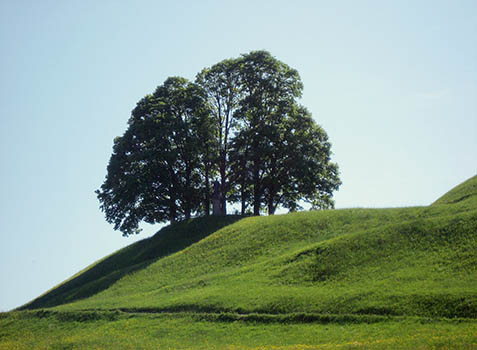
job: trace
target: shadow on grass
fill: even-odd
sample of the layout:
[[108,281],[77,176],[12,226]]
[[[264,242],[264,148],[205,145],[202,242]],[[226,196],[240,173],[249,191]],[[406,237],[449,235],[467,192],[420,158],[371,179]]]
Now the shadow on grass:
[[125,275],[145,268],[158,259],[184,249],[222,228],[235,222],[242,218],[241,216],[211,216],[187,220],[165,227],[151,237],[132,244],[105,258],[69,280],[27,304],[19,308],[19,310],[35,309],[55,306],[76,301],[96,294],[106,289]]

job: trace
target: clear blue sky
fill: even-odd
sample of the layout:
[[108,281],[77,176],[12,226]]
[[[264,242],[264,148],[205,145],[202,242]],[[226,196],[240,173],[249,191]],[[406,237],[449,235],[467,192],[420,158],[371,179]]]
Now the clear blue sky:
[[335,197],[337,207],[391,207],[429,204],[452,187],[477,173],[477,1],[288,1],[61,1],[12,1],[0,1],[0,143],[1,161],[0,184],[0,310],[8,310],[27,302],[97,260],[121,247],[152,234],[158,227],[148,227],[138,237],[124,238],[105,222],[94,193],[104,179],[114,137],[123,133],[130,112],[140,98],[151,92],[169,76],[177,75],[192,79],[198,71],[221,60],[254,50],[264,49],[299,71],[305,86],[302,102],[328,134],[333,145],[334,159],[340,166],[343,185]]

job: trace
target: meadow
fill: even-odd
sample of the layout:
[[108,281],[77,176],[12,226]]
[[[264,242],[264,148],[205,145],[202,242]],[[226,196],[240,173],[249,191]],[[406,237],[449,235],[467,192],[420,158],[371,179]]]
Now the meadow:
[[426,207],[371,209],[360,208],[291,213],[286,215],[241,218],[237,216],[196,218],[165,227],[154,236],[131,245],[95,263],[55,288],[15,311],[0,314],[0,349],[471,349],[477,348],[477,177],[475,176]]

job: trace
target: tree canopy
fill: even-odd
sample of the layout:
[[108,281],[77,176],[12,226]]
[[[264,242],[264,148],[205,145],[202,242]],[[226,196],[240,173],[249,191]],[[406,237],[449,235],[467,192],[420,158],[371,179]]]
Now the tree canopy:
[[151,94],[141,99],[133,110],[125,134],[115,139],[105,181],[96,192],[106,219],[125,235],[139,232],[140,221],[155,223],[185,219],[195,215],[209,215],[213,182],[219,182],[221,214],[227,213],[227,203],[240,203],[241,213],[259,215],[263,210],[273,215],[279,206],[293,211],[301,209],[300,202],[308,202],[315,209],[333,208],[332,194],[340,185],[338,166],[331,161],[331,147],[326,132],[314,122],[310,112],[297,101],[304,89],[298,72],[264,51],[254,51],[236,58],[225,60],[199,72],[194,83],[180,77],[170,77]]

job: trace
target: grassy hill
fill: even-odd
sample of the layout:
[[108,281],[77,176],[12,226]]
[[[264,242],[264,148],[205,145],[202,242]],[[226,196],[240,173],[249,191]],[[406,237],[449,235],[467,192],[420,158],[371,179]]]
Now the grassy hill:
[[[268,333],[256,339],[263,339],[266,349],[269,344],[283,344],[284,339],[271,340],[275,328],[285,327],[288,323],[299,327],[285,339],[305,339],[310,344],[319,330],[315,324],[326,324],[332,331],[322,333],[329,337],[321,338],[320,348],[326,348],[321,340],[347,335],[347,332],[337,326],[345,324],[349,339],[366,339],[364,348],[387,348],[390,343],[375,344],[368,340],[378,333],[385,334],[398,326],[408,332],[397,340],[410,339],[416,329],[435,338],[432,342],[424,336],[400,345],[434,344],[445,339],[443,344],[457,344],[453,336],[458,333],[462,345],[473,344],[477,347],[477,175],[447,193],[428,207],[394,208],[393,209],[343,209],[343,210],[303,212],[277,216],[241,218],[236,216],[199,218],[165,227],[154,236],[129,246],[94,264],[65,282],[21,308],[21,310],[43,309],[41,311],[24,311],[0,316],[0,327],[3,319],[16,325],[46,319],[51,322],[92,320],[106,328],[115,323],[131,322],[131,316],[139,325],[154,324],[155,317],[178,335],[183,331],[203,326],[213,333],[231,326],[230,321],[256,322],[267,326],[251,329],[249,324],[234,325],[237,336],[227,343],[241,344],[241,331],[248,334],[258,329]],[[366,326],[367,323],[381,322],[381,326]],[[222,349],[225,343],[213,345]],[[289,342],[283,349],[292,348]],[[396,341],[391,348],[399,348]]]

